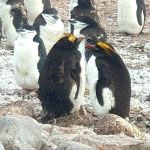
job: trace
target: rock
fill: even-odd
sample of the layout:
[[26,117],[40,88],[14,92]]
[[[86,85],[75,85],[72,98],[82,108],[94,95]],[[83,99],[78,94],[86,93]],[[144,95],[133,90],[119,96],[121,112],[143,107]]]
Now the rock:
[[98,134],[116,134],[123,133],[129,136],[133,137],[137,136],[141,136],[142,137],[144,133],[140,132],[140,130],[134,125],[129,123],[129,122],[122,118],[116,115],[112,114],[109,114],[105,115],[99,116],[99,118],[98,118],[96,123],[95,121],[94,128],[94,132],[96,132]]
[[[73,150],[74,146],[74,142],[76,142],[79,144],[77,145],[84,144],[80,146],[85,148],[92,148],[92,150],[131,150],[129,149],[136,150],[149,150],[150,144],[150,139],[142,138],[144,139],[132,138],[127,136],[123,134],[119,135],[98,135],[92,131],[93,130],[85,127],[77,126],[73,126],[65,128],[63,127],[53,126],[53,130],[54,131],[50,130],[50,134],[48,139],[57,146],[57,150],[60,150],[64,148],[68,149],[71,147]],[[86,147],[84,146],[87,145]],[[73,144],[72,142],[73,140]],[[70,146],[69,144],[70,142]]]
[[93,148],[85,144],[80,143],[80,142],[71,141],[68,141],[61,143],[57,148],[56,150],[95,150]]
[[15,101],[17,102],[13,102],[9,104],[3,105],[5,106],[0,107],[0,116],[13,115],[21,115],[33,117],[34,115],[33,106],[34,108],[33,104],[30,103],[25,101]]
[[150,52],[150,43],[146,43],[144,47],[144,51],[146,52]]
[[137,150],[149,150],[150,144],[150,135],[148,135],[142,139],[129,137],[123,134],[119,135],[98,135],[94,132],[92,130],[94,129],[81,126],[73,125],[75,126],[65,127],[61,127],[53,125],[45,124],[38,123],[37,121],[31,118],[26,116],[8,115],[9,116],[4,116],[0,117],[0,140],[2,144],[0,144],[0,146],[5,148],[5,150],[67,150],[77,150],[75,149],[82,150],[117,150],[130,150],[128,149]]
[[89,135],[85,135],[78,137],[74,140],[82,143],[86,143],[86,144],[91,146],[93,149],[100,150],[131,150],[149,150],[150,144],[150,140],[146,141],[138,139],[136,139],[129,137],[125,135],[102,135],[94,136]]
[[41,136],[41,130],[38,126],[38,123],[33,119],[29,117],[21,116],[3,116],[5,117],[0,117],[0,140],[4,146],[5,148],[5,150],[41,150],[43,144],[44,144],[42,139]]

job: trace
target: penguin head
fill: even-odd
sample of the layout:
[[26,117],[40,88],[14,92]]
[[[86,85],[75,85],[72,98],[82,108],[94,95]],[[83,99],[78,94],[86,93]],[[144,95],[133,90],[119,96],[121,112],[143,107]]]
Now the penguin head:
[[85,48],[88,50],[92,50],[93,52],[98,54],[99,52],[100,56],[102,54],[108,55],[112,55],[117,52],[115,50],[114,48],[110,43],[106,42],[99,41],[95,41],[92,39],[87,39],[87,44],[86,42]]
[[97,27],[98,25],[98,23],[91,18],[86,16],[79,16],[81,17],[70,19],[69,21],[73,27],[74,32],[76,30],[80,30],[81,31],[86,28],[93,27]]
[[84,9],[92,7],[92,5],[91,0],[78,0],[78,6]]
[[78,47],[80,43],[84,38],[85,37],[80,37],[78,38],[74,35],[70,33],[65,33],[63,37],[55,44],[55,46],[60,47],[66,49],[64,50],[78,49]]
[[51,23],[51,24],[55,23],[58,19],[60,19],[58,15],[58,11],[54,8],[48,8],[46,9],[42,12],[42,16],[47,23]]
[[22,27],[18,29],[17,28],[18,33],[21,38],[25,39],[30,38],[28,39],[33,38],[34,38],[37,33],[34,28],[30,25],[26,24],[22,25]]
[[78,7],[84,9],[91,8],[92,6],[91,0],[71,0],[70,4],[71,6],[70,7],[72,11],[75,7]]
[[13,24],[16,29],[20,28],[22,25],[23,24],[27,24],[28,20],[27,19],[27,13],[21,5],[14,5],[11,9],[10,11],[11,15],[13,18]]

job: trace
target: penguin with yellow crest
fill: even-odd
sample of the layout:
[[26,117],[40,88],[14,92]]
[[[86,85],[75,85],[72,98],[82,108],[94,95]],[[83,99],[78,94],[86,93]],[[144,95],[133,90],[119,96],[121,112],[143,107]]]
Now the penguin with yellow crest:
[[44,114],[42,117],[42,122],[46,122],[49,120],[63,116],[64,116],[79,110],[81,105],[84,93],[85,87],[85,66],[81,53],[77,50],[80,43],[83,39],[83,37],[79,38],[75,37],[73,34],[67,33],[55,44],[49,53],[43,66],[39,79],[39,85],[38,96],[41,102]]
[[112,113],[122,117],[123,118],[127,118],[129,115],[130,105],[131,89],[131,85],[130,76],[128,70],[125,65],[122,59],[116,52],[112,45],[106,42],[95,42],[97,41],[91,39],[87,39],[86,50],[87,48],[86,55],[87,57],[88,55],[87,62],[87,75],[88,85],[90,93],[90,98],[92,102],[92,105],[94,110],[97,115],[109,113]]

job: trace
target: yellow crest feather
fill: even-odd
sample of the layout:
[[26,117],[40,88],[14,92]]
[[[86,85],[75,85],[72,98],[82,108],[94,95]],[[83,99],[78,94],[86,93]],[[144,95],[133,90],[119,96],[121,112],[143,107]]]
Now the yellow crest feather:
[[102,42],[97,42],[97,44],[96,45],[104,49],[106,53],[109,53],[114,52],[114,49],[107,44],[108,43]]
[[72,42],[76,42],[74,41],[78,38],[77,37],[70,33],[65,33],[65,36],[67,36],[69,41]]

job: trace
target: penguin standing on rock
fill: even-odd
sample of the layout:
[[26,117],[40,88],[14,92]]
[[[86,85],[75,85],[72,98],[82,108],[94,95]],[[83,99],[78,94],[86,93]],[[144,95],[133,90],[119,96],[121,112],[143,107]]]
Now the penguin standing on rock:
[[39,15],[35,20],[33,26],[35,28],[39,35],[43,40],[46,49],[47,55],[51,49],[58,40],[63,36],[65,29],[64,30],[64,25],[60,18],[58,14],[58,11],[54,8],[50,8],[46,9],[40,14]]
[[146,14],[146,10],[144,0],[118,0],[118,24],[120,32],[126,33],[129,34],[139,34],[142,30],[144,26],[145,22]]
[[0,15],[2,23],[2,29],[4,34],[7,38],[10,45],[11,44],[13,47],[18,34],[17,31],[17,29],[21,27],[22,24],[26,24],[27,22],[27,20],[26,13],[21,5],[13,5],[13,3],[11,1],[7,0],[3,0],[3,1],[1,0],[0,3]]
[[130,76],[126,67],[120,56],[116,53],[115,49],[108,43],[104,42],[96,42],[93,40],[88,39],[88,43],[90,43],[91,44],[86,44],[86,49],[87,49],[86,53],[92,53],[91,57],[89,59],[88,57],[87,68],[87,75],[88,83],[90,94],[90,99],[91,99],[94,110],[97,115],[109,113],[112,113],[122,117],[125,118],[129,116],[130,103],[131,91],[131,85]]
[[29,19],[29,22],[32,26],[33,24],[35,19],[43,10],[51,7],[50,2],[50,0],[24,0],[24,4],[27,10]]
[[82,59],[81,53],[77,50],[79,44],[82,39],[83,38],[77,38],[73,35],[71,34],[67,34],[59,40],[53,47],[47,57],[42,70],[40,74],[39,81],[39,85],[38,96],[41,102],[43,109],[44,115],[42,119],[43,122],[47,122],[49,120],[59,117],[64,116],[79,110],[82,103],[85,87],[85,68],[84,63]]
[[25,89],[31,90],[38,89],[39,86],[38,85],[39,74],[41,70],[46,57],[46,51],[42,40],[37,34],[37,33],[33,27],[29,25],[23,25],[21,29],[18,29],[18,37],[16,41],[15,40],[14,55],[14,73],[17,84]]

